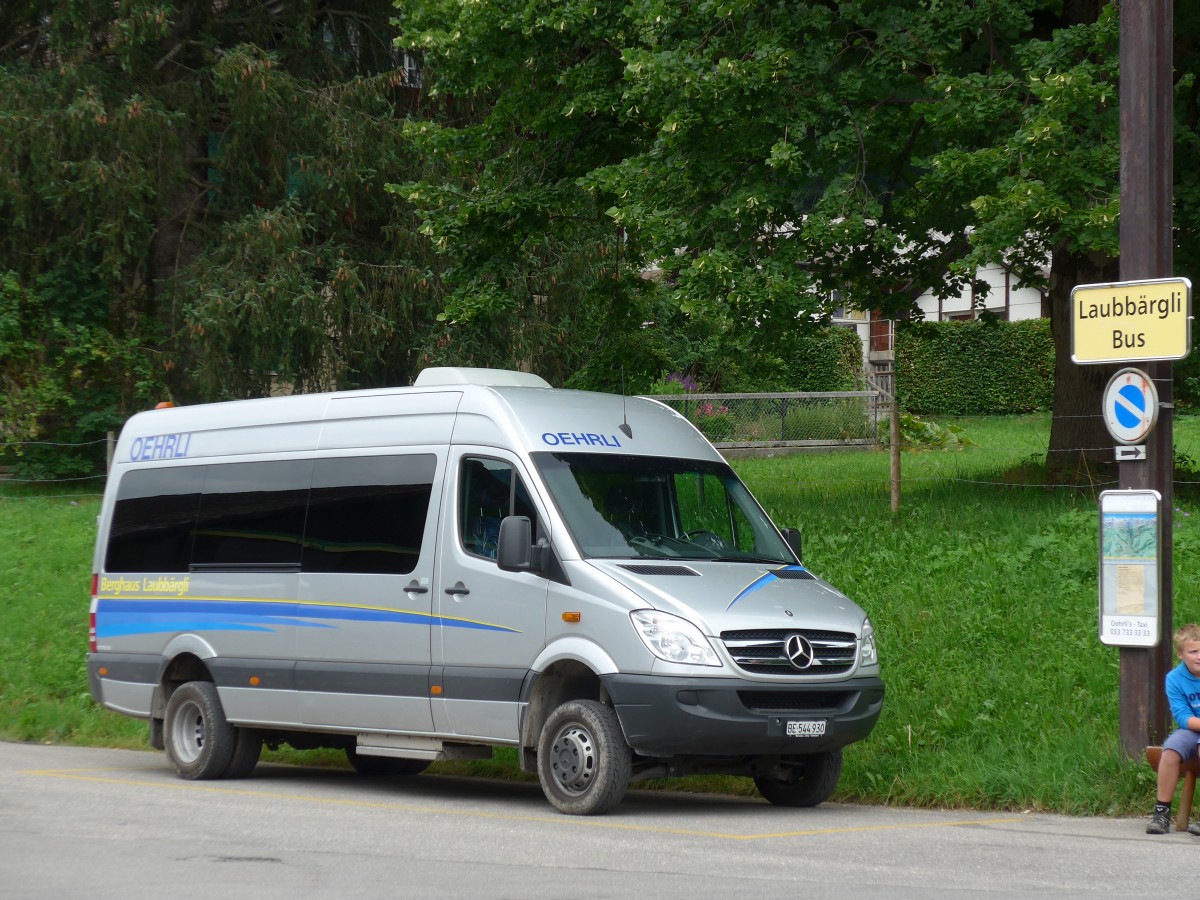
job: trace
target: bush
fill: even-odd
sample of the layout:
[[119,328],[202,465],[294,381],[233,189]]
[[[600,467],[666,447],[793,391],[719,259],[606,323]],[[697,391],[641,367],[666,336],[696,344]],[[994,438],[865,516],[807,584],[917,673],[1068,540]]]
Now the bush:
[[733,437],[734,419],[728,407],[722,404],[704,401],[696,404],[691,417],[692,421],[708,440],[715,442],[728,441]]
[[818,329],[792,334],[785,339],[786,375],[787,386],[779,389],[789,391],[844,391],[856,389],[863,369],[863,346],[855,329],[836,326],[827,326]]
[[89,289],[81,275],[79,280],[41,278],[36,289],[25,287],[12,272],[0,272],[0,458],[22,477],[40,479],[83,477],[105,470],[105,431],[118,431],[130,409],[149,408],[158,394],[157,382],[143,338],[135,334],[121,337],[94,323],[79,309],[73,309],[68,298],[81,296]]
[[[909,449],[945,449],[960,450],[969,446],[975,446],[961,426],[951,424],[946,426],[924,420],[910,413],[902,412],[899,418],[901,448]],[[878,427],[879,441],[885,447],[890,446],[890,423],[886,419],[879,422]]]
[[903,408],[917,414],[970,415],[1028,413],[1052,408],[1055,354],[1049,319],[1036,319],[1013,322],[985,319],[962,322],[911,322],[897,328],[895,348],[896,392]]

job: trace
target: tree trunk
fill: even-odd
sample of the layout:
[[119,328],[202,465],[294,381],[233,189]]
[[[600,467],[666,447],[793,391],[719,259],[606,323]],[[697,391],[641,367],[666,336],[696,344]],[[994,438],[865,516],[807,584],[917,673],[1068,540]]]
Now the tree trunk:
[[1047,473],[1051,483],[1064,482],[1096,481],[1115,478],[1117,470],[1114,458],[1114,442],[1103,421],[1103,390],[1118,367],[1114,365],[1077,364],[1071,360],[1071,290],[1081,284],[1108,283],[1118,281],[1118,260],[1097,255],[1080,256],[1061,248],[1053,252],[1049,291],[1052,331],[1055,349],[1055,376],[1052,423],[1047,459]]

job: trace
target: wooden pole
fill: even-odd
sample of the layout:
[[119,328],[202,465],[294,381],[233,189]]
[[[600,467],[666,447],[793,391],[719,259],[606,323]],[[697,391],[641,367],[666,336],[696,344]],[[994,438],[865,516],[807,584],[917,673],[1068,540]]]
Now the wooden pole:
[[891,511],[894,515],[899,512],[901,491],[900,420],[898,400],[893,396],[889,411],[891,506]]
[[[1135,0],[1121,4],[1120,35],[1120,280],[1133,281],[1173,276],[1172,208],[1173,192],[1173,0]],[[1146,366],[1160,397],[1158,423],[1147,439],[1147,460],[1119,463],[1121,488],[1153,488],[1161,494],[1160,629],[1158,646],[1149,649],[1125,648],[1120,649],[1120,739],[1125,755],[1140,759],[1146,745],[1160,742],[1171,719],[1162,683],[1172,663],[1173,592],[1173,372],[1171,362],[1151,362]]]

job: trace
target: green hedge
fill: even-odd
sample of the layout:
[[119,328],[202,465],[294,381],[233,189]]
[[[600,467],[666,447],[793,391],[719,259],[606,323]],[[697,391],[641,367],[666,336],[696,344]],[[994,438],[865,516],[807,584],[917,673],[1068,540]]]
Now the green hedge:
[[898,326],[895,342],[896,390],[902,409],[920,415],[938,414],[948,415],[1010,414],[1050,409],[1053,401],[1054,347],[1048,318],[1008,322],[992,319],[968,321],[912,322]]
[[[809,324],[802,328],[769,329],[765,328],[731,328],[706,340],[698,340],[693,332],[676,333],[677,352],[664,355],[660,370],[640,379],[631,376],[630,385],[634,391],[653,395],[670,387],[662,382],[666,375],[686,376],[695,381],[700,391],[719,393],[817,391],[847,391],[857,389],[863,366],[862,344],[856,330],[839,326]],[[569,386],[597,390],[593,379],[574,378]],[[630,359],[630,371],[635,361]]]
[[708,358],[700,380],[716,390],[730,392],[848,391],[856,390],[862,369],[862,343],[854,329],[830,325],[823,325],[772,333],[751,329],[737,336],[744,344],[725,347],[720,355]]
[[847,391],[856,389],[862,368],[862,343],[855,329],[835,326],[826,327],[798,334],[793,339],[788,356],[789,391]]

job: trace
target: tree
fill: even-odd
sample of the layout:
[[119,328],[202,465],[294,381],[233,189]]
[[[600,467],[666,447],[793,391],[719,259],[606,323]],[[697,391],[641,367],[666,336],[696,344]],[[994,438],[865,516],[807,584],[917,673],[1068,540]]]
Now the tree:
[[[0,404],[6,441],[97,432],[164,395],[186,402],[294,390],[406,382],[421,366],[446,362],[535,367],[556,382],[590,386],[644,388],[668,366],[702,374],[713,387],[778,384],[798,358],[788,340],[843,304],[903,317],[922,291],[959,292],[982,262],[1001,259],[1032,282],[1046,257],[1059,361],[1052,453],[1087,447],[1087,466],[1102,460],[1098,394],[1103,367],[1074,368],[1065,355],[1065,299],[1074,283],[1112,279],[1116,249],[1116,7],[1094,0],[993,0],[987,3],[932,2],[917,10],[895,0],[629,2],[391,0],[14,0],[0,8]],[[1179,269],[1197,254],[1197,72],[1200,11],[1177,9]]]
[[[1100,395],[1115,367],[1074,365],[1070,357],[1070,292],[1078,284],[1117,281],[1119,193],[1118,40],[1120,23],[1114,9],[1098,2],[1065,4],[1063,18],[1043,24],[1043,33],[1015,48],[1009,69],[983,77],[945,78],[937,84],[953,100],[936,111],[946,146],[935,156],[928,182],[932,190],[945,181],[976,184],[971,251],[954,265],[961,273],[990,261],[1003,261],[1026,282],[1038,284],[1048,290],[1056,354],[1054,411],[1048,460],[1051,471],[1111,469],[1110,439],[1102,422]],[[973,146],[953,139],[963,122],[987,135],[987,142]],[[1040,274],[1047,258],[1050,262],[1048,281]]]
[[447,293],[439,341],[424,351],[427,361],[536,367],[550,381],[618,385],[622,364],[634,372],[656,371],[662,358],[658,331],[638,331],[644,321],[657,317],[648,296],[654,289],[640,277],[644,260],[635,234],[606,216],[607,202],[577,184],[589,172],[622,159],[639,137],[637,125],[624,123],[619,111],[626,19],[620,4],[506,2],[465,5],[454,0],[399,3],[402,45],[421,48],[437,115],[411,123],[408,133],[430,162],[426,177],[392,185],[390,191],[419,207],[423,230],[442,254],[438,275]]
[[0,149],[0,274],[6,279],[0,310],[0,352],[5,352],[0,397],[7,441],[26,441],[60,431],[88,411],[88,432],[117,427],[129,412],[167,397],[184,402],[261,395],[271,390],[407,382],[414,370],[417,346],[437,313],[437,285],[429,276],[428,249],[407,206],[384,194],[384,182],[412,177],[421,163],[403,136],[404,119],[420,103],[416,68],[401,65],[392,48],[391,5],[385,0],[259,2],[251,0],[21,0],[0,9]]
[[[692,260],[679,281],[692,294],[681,302],[740,308],[742,320],[762,321],[766,309],[783,309],[779,324],[822,311],[834,290],[850,305],[899,318],[911,313],[916,296],[930,287],[942,295],[961,291],[982,263],[1002,261],[1030,282],[1049,287],[1059,359],[1051,457],[1065,448],[1086,448],[1087,465],[1097,466],[1103,431],[1098,398],[1108,372],[1075,368],[1069,359],[1067,297],[1078,281],[1114,280],[1117,212],[1116,17],[1096,3],[931,4],[919,13],[889,2],[766,6],[758,3],[701,4],[689,9],[647,3],[645,21],[655,40],[628,53],[630,93],[657,132],[652,150],[597,178],[630,199],[613,210],[618,219],[637,218],[659,224],[664,235],[649,242],[693,248]],[[655,166],[680,175],[650,182],[645,176]],[[1049,286],[1041,276],[1045,260],[1051,261]]]
[[[719,333],[772,336],[805,326],[841,303],[902,318],[925,289],[957,294],[983,262],[1001,261],[1048,290],[1059,349],[1051,463],[1069,449],[1089,469],[1107,461],[1098,401],[1106,369],[1073,367],[1067,351],[1067,296],[1075,283],[1115,279],[1118,186],[1116,9],[1097,0],[1000,0],[988,3],[931,3],[918,10],[894,0],[793,4],[714,0],[681,4],[644,0],[589,18],[587,5],[515,0],[501,5],[454,5],[453,27],[439,32],[431,24],[451,13],[436,4],[406,3],[405,10],[434,10],[424,21],[430,30],[405,34],[424,41],[457,95],[489,98],[475,129],[437,130],[444,147],[470,133],[482,173],[496,175],[483,195],[499,208],[566,184],[555,169],[529,165],[523,178],[501,177],[491,161],[505,158],[521,135],[537,137],[537,162],[548,134],[562,148],[588,123],[601,122],[623,135],[618,158],[584,157],[569,172],[628,235],[629,261],[666,269],[668,300],[684,321],[714,323]],[[484,209],[476,184],[453,200],[429,191],[411,194],[444,247],[475,248],[475,236],[446,226],[446,210]],[[602,88],[575,83],[563,46],[585,59],[602,49],[606,65]],[[1195,119],[1195,74],[1186,68],[1179,79],[1190,122]],[[1180,20],[1180,47],[1194,44],[1195,14]],[[1194,144],[1194,125],[1180,133]]]

